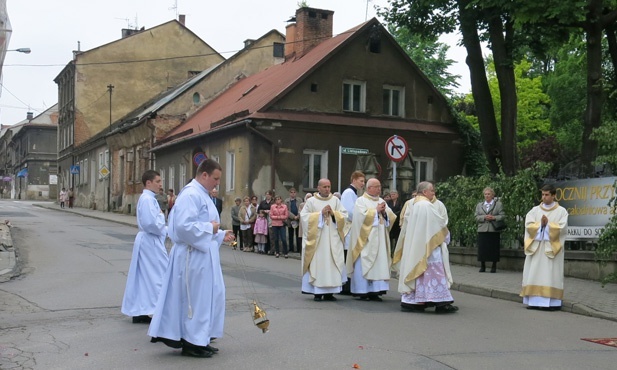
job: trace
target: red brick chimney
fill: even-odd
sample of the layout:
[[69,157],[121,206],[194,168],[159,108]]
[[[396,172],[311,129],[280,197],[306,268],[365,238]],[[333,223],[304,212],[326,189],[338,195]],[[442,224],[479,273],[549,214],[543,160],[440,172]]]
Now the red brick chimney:
[[303,55],[311,49],[323,41],[332,37],[333,27],[333,17],[334,11],[306,7],[302,7],[296,11],[295,24],[289,24],[286,28],[286,36],[285,57],[287,58],[292,56],[299,57]]

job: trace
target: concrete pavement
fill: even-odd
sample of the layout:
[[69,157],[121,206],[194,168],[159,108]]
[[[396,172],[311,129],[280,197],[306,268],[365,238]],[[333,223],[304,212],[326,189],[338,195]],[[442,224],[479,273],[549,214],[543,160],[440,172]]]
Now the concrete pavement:
[[[615,321],[617,321],[617,284],[609,284],[603,288],[601,284],[595,281],[565,277],[565,290],[562,310],[568,312]],[[451,268],[454,279],[452,289],[461,292],[513,301],[522,306],[522,298],[518,295],[520,291],[522,276],[521,272],[499,270],[495,273],[478,273],[478,267],[462,265],[452,265]],[[130,226],[136,227],[136,217],[130,215],[105,212],[82,208],[62,209],[56,203],[34,204],[43,208],[77,214],[84,216],[118,223]],[[7,258],[4,254],[0,254],[0,283],[10,277],[12,270],[11,263],[15,265],[15,258]],[[290,258],[300,259],[300,255],[291,253]]]

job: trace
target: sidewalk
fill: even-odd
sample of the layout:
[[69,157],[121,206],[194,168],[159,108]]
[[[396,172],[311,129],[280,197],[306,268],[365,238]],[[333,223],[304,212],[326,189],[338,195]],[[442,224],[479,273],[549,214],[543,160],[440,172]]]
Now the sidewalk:
[[[562,309],[564,311],[613,321],[617,321],[617,284],[611,284],[602,289],[600,282],[566,277],[564,299]],[[496,274],[488,273],[479,273],[477,266],[452,265],[451,269],[455,282],[451,288],[461,292],[517,302],[522,308],[522,298],[518,296],[521,286],[522,273],[518,272],[498,270]],[[73,213],[88,217],[119,223],[130,226],[136,227],[136,217],[128,215],[105,212],[81,208],[62,209],[56,204],[34,204],[37,206],[48,209]],[[0,282],[4,271],[3,263],[8,262],[0,256]],[[291,253],[290,258],[300,259],[299,254]]]

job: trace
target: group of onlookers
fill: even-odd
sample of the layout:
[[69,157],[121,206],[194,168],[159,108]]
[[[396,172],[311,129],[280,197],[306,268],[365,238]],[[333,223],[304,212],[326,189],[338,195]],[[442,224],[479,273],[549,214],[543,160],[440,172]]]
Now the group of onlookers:
[[[300,227],[300,212],[305,201],[297,195],[296,188],[289,188],[289,196],[285,200],[279,195],[275,195],[272,190],[266,191],[264,199],[258,203],[258,197],[254,195],[235,199],[235,204],[231,209],[232,228],[239,244],[233,246],[245,252],[252,252],[288,258],[289,252],[300,253],[302,248],[302,233]],[[313,195],[309,193],[305,197],[305,199]]]

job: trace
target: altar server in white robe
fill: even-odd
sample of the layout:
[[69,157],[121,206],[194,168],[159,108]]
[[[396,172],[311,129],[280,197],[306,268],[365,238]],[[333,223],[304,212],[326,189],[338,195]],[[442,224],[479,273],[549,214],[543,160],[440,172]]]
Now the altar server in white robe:
[[381,301],[380,295],[385,294],[389,288],[391,254],[389,232],[391,227],[396,221],[396,216],[380,196],[381,190],[381,185],[378,179],[372,178],[367,181],[365,194],[356,200],[350,236],[350,247],[346,264],[349,278],[351,276],[351,294],[365,300]]
[[[353,216],[353,210],[355,206],[355,203],[358,198],[358,192],[364,189],[366,178],[363,172],[355,170],[352,174],[350,180],[351,184],[344,190],[341,196],[341,202],[347,213],[347,217],[344,229],[345,241],[344,253],[346,262],[348,253],[350,241],[350,233]],[[351,295],[350,284],[351,279],[348,279],[346,283],[343,286],[341,294],[346,295]]]
[[440,313],[450,313],[458,311],[458,307],[452,305],[453,298],[449,289],[452,283],[447,244],[449,237],[449,232],[447,228],[447,211],[442,202],[436,200],[434,186],[429,182],[421,182],[418,186],[417,196],[413,200],[413,204],[409,204],[404,217],[405,231],[398,244],[394,254],[393,269],[399,273],[398,291],[402,294],[401,305],[403,311],[422,312],[428,307],[436,307],[435,312]]
[[122,313],[132,317],[132,323],[149,323],[153,314],[162,283],[163,278],[169,259],[165,243],[167,232],[165,217],[155,197],[162,188],[162,182],[159,173],[153,170],[146,170],[142,176],[142,181],[144,188],[137,204],[137,223],[139,231],[136,236],[121,309]]
[[220,221],[218,212],[210,196],[210,192],[220,183],[223,168],[213,159],[206,159],[199,166],[195,177],[179,194],[169,218],[169,235],[174,243],[169,264],[164,277],[162,289],[148,333],[152,338],[152,342],[161,342],[173,348],[182,348],[182,355],[197,357],[210,357],[219,350],[209,345],[212,337],[219,338],[223,336],[223,331],[225,312],[225,288],[220,261],[219,248],[223,242],[230,242],[234,240],[233,230],[219,230]]
[[347,214],[339,199],[331,194],[331,182],[327,179],[320,179],[318,183],[318,192],[306,201],[300,214],[303,232],[302,259],[302,292],[306,294],[314,294],[314,301],[334,301],[338,300],[332,294],[340,292],[342,286],[347,279],[344,260],[344,227]]
[[526,215],[524,249],[526,257],[524,266],[522,288],[520,295],[529,309],[540,309],[552,311],[560,310],[562,305],[564,282],[564,245],[567,232],[568,212],[555,201],[556,190],[554,186],[549,184],[542,187],[542,203],[534,208]]

